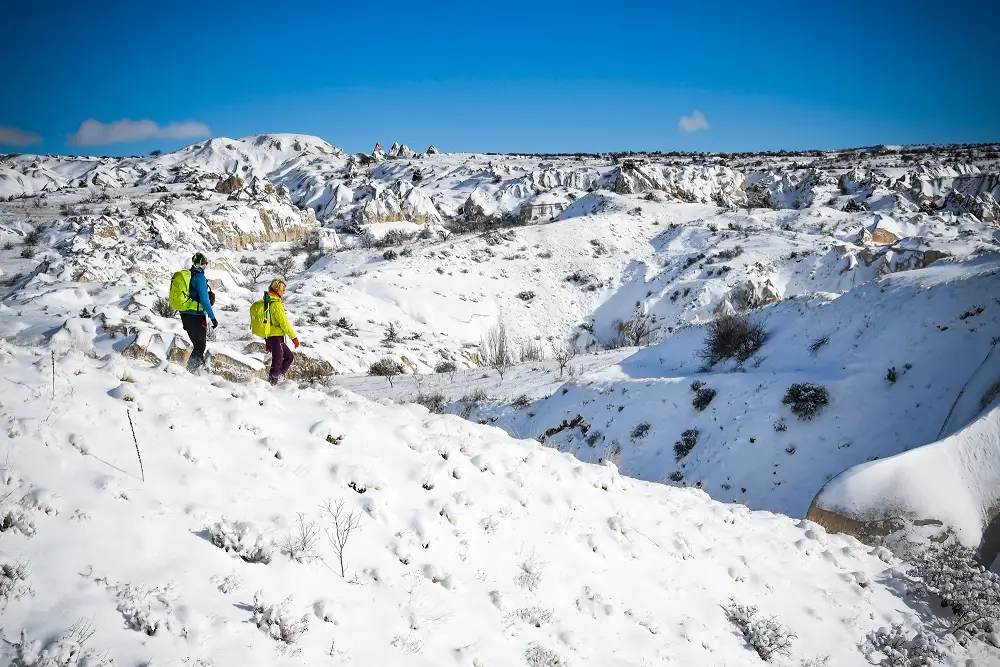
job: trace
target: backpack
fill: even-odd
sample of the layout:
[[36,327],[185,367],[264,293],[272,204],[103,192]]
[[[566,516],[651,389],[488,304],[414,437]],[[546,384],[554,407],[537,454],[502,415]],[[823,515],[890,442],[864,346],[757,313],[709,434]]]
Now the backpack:
[[255,302],[250,306],[250,328],[253,335],[263,338],[268,338],[270,334],[270,323],[269,300],[262,299]]
[[[182,270],[174,273],[171,280],[168,300],[171,307],[177,311],[204,310],[197,295],[191,287],[193,277],[191,270]],[[215,295],[209,286],[208,291],[209,303],[214,306],[215,302]]]
[[171,308],[177,311],[183,311],[196,310],[200,309],[200,304],[197,299],[196,295],[191,293],[191,270],[182,270],[174,273],[171,279],[168,301]]

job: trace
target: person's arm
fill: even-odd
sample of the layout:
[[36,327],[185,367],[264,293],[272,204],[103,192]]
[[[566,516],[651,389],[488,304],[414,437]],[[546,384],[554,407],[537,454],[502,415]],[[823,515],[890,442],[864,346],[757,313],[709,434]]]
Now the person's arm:
[[208,317],[214,320],[215,316],[209,299],[207,285],[207,280],[203,273],[197,273],[195,276],[195,286],[198,298],[199,301]]
[[278,324],[287,336],[295,341],[298,337],[288,320],[282,302],[276,301],[271,303],[271,314],[276,324]]

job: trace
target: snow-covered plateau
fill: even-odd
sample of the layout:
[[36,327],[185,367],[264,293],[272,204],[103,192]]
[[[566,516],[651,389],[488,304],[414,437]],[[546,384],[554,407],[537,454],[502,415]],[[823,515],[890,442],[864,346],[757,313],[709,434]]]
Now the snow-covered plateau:
[[[313,136],[276,134],[204,141],[165,155],[132,158],[0,155],[0,432],[8,436],[0,456],[0,663],[28,667],[123,665],[434,665],[535,667],[685,665],[1000,665],[1000,583],[987,571],[946,590],[915,577],[918,550],[941,539],[973,549],[987,566],[1000,548],[1000,146],[928,146],[765,154],[483,155],[377,146],[371,154],[349,154]],[[191,348],[178,317],[163,302],[170,278],[197,251],[206,252],[220,326],[209,339],[210,373],[183,369]],[[269,358],[249,331],[247,309],[275,276],[288,280],[286,309],[302,344],[290,379],[273,388],[264,379]],[[724,322],[756,338],[730,355],[708,345]]]

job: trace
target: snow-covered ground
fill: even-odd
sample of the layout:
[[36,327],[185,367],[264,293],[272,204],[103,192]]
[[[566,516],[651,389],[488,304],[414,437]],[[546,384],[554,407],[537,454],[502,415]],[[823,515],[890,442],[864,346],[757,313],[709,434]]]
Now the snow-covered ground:
[[[593,466],[530,441],[511,440],[503,431],[415,407],[375,403],[339,389],[320,391],[190,376],[177,365],[130,361],[114,354],[98,357],[57,340],[54,349],[0,344],[6,448],[3,467],[5,531],[0,535],[0,561],[27,565],[27,579],[17,579],[1,618],[6,652],[70,651],[73,639],[54,640],[75,626],[88,638],[81,651],[115,659],[115,664],[290,665],[310,664],[477,665],[548,665],[755,664],[759,659],[724,611],[731,600],[757,607],[796,635],[783,664],[868,665],[858,646],[869,632],[899,621],[908,635],[922,628],[942,632],[947,622],[921,597],[908,595],[899,562],[848,537],[828,535],[815,524],[711,501],[701,490],[672,488],[622,477],[613,466]],[[996,664],[999,656],[984,643],[963,649],[947,638],[951,653],[945,664]],[[344,569],[328,538],[337,506],[358,525],[343,543]]]
[[[412,151],[403,145],[354,156],[312,136],[262,135],[239,140],[215,139],[151,158],[0,157],[0,408],[10,436],[0,494],[9,510],[0,539],[0,559],[30,563],[32,593],[10,601],[0,620],[7,642],[17,642],[20,629],[44,643],[82,618],[96,630],[88,648],[113,652],[119,664],[232,663],[539,665],[747,664],[757,660],[725,615],[728,598],[759,605],[798,635],[787,664],[867,664],[857,645],[870,630],[897,620],[907,629],[942,629],[948,620],[908,591],[892,558],[801,520],[821,486],[847,469],[985,426],[980,397],[1000,380],[985,359],[1000,341],[1000,206],[995,146],[736,156],[498,156]],[[156,307],[172,275],[196,250],[207,251],[220,325],[209,345],[217,375],[190,377],[175,362],[189,347],[177,317]],[[312,369],[315,388],[271,388],[259,381],[266,359],[248,331],[247,308],[275,275],[288,278],[287,308],[302,343],[299,367]],[[282,542],[302,513],[306,528],[332,526],[318,506],[328,498],[358,512],[344,579],[324,535],[316,559],[299,562],[275,549],[270,565],[245,563],[212,544]],[[767,342],[748,362],[706,365],[700,355],[709,321],[744,310],[769,333]],[[483,336],[502,321],[519,362],[502,375],[481,365]],[[830,403],[811,420],[798,420],[782,399],[794,382],[824,386]],[[306,616],[310,630],[289,648],[257,629],[280,616],[291,630]],[[979,455],[941,441],[918,474],[946,459],[974,467]],[[996,664],[998,655],[978,643],[950,655],[951,664]],[[385,357],[403,370],[391,383],[366,371]],[[979,500],[995,498],[994,477],[979,475]],[[697,387],[716,392],[702,411],[693,406]],[[144,459],[139,480],[129,415]],[[561,368],[553,356],[569,345],[576,355]],[[877,484],[849,494],[863,506]],[[416,400],[449,414],[429,414]]]

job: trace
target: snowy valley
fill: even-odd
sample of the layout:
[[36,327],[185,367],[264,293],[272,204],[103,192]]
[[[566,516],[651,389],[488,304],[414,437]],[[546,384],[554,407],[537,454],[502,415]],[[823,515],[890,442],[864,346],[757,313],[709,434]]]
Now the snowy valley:
[[[1000,584],[981,572],[968,577],[993,591],[995,621],[962,625],[962,606],[945,608],[913,574],[919,548],[946,534],[990,565],[1000,548],[1000,447],[996,427],[1000,376],[1000,146],[928,146],[765,154],[491,155],[414,151],[398,144],[356,155],[304,134],[207,140],[166,155],[133,158],[0,155],[0,419],[8,436],[0,478],[0,650],[17,666],[303,664],[515,666],[702,664],[866,665],[1000,665]],[[178,318],[163,302],[170,278],[197,250],[207,253],[220,323],[209,344],[213,372],[191,376],[182,366],[191,349]],[[268,358],[248,330],[247,309],[274,276],[288,279],[287,308],[302,343],[290,382],[273,389],[263,380]],[[709,345],[722,323],[744,328],[754,344]]]

